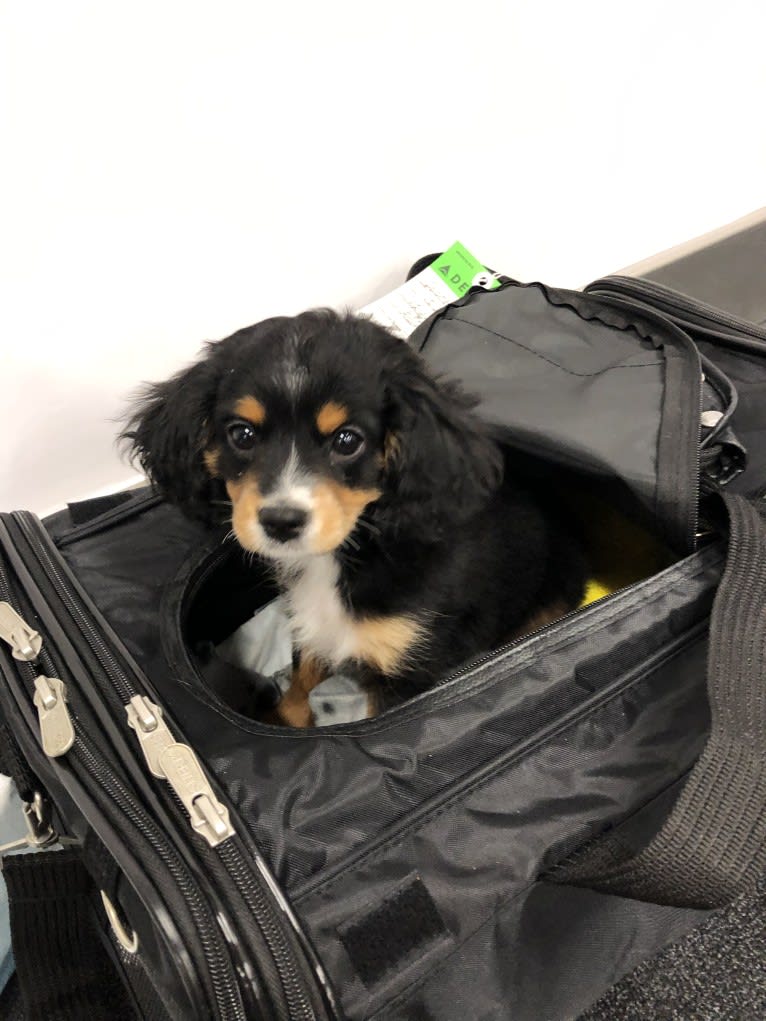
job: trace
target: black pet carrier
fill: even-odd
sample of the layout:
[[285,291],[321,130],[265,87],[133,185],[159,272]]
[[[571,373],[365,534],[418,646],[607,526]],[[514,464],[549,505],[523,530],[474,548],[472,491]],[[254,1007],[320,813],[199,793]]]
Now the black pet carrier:
[[436,371],[461,380],[519,456],[558,485],[597,546],[618,519],[607,560],[621,565],[635,546],[642,569],[615,581],[608,596],[471,664],[415,699],[370,720],[300,731],[261,724],[202,675],[198,649],[217,645],[274,595],[270,577],[219,532],[188,521],[148,489],[71,507],[42,523],[24,511],[3,515],[0,528],[0,699],[3,763],[26,803],[32,841],[64,848],[4,858],[19,980],[29,1021],[111,1018],[441,1021],[563,1021],[567,1019],[757,1019],[766,1016],[766,922],[763,875],[766,864],[766,528],[758,507],[766,477],[766,331],[654,285],[615,277],[576,292],[506,281],[495,291],[476,290],[432,317],[410,339]]

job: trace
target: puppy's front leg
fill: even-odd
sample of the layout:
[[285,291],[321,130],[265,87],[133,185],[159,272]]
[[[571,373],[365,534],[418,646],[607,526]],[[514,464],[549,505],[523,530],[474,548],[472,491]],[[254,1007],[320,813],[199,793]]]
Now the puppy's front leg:
[[327,668],[317,659],[309,654],[299,652],[295,658],[290,685],[273,712],[277,718],[274,722],[293,727],[310,727],[315,724],[308,697],[310,692],[327,677]]

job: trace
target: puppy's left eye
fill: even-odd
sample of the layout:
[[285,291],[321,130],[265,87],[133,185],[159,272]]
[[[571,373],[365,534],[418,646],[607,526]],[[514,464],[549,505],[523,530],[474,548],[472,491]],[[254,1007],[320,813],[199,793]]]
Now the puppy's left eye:
[[256,434],[254,429],[250,424],[243,421],[238,421],[230,424],[227,429],[227,435],[230,443],[237,451],[248,451],[252,449],[256,441]]
[[341,428],[334,436],[331,445],[331,450],[335,460],[340,461],[347,461],[361,453],[365,444],[365,438],[359,431],[349,428]]

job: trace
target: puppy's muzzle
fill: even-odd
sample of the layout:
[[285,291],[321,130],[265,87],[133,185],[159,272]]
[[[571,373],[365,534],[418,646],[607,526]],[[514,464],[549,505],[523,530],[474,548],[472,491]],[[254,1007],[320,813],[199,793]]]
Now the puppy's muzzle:
[[308,520],[308,514],[305,509],[287,504],[280,504],[261,508],[258,515],[260,524],[267,536],[276,541],[284,543],[296,538],[301,534]]

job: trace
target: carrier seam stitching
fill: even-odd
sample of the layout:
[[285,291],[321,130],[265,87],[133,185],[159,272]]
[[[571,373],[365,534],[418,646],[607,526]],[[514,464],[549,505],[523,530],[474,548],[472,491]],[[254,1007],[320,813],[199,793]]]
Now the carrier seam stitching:
[[589,373],[573,371],[512,337],[497,332],[483,325],[461,317],[457,317],[452,321],[460,322],[488,333],[504,341],[512,344],[568,374],[580,378],[591,378],[602,375],[606,372],[618,369],[628,369],[641,367],[662,366],[663,362],[660,356],[656,360],[628,365],[624,364],[608,366]]

